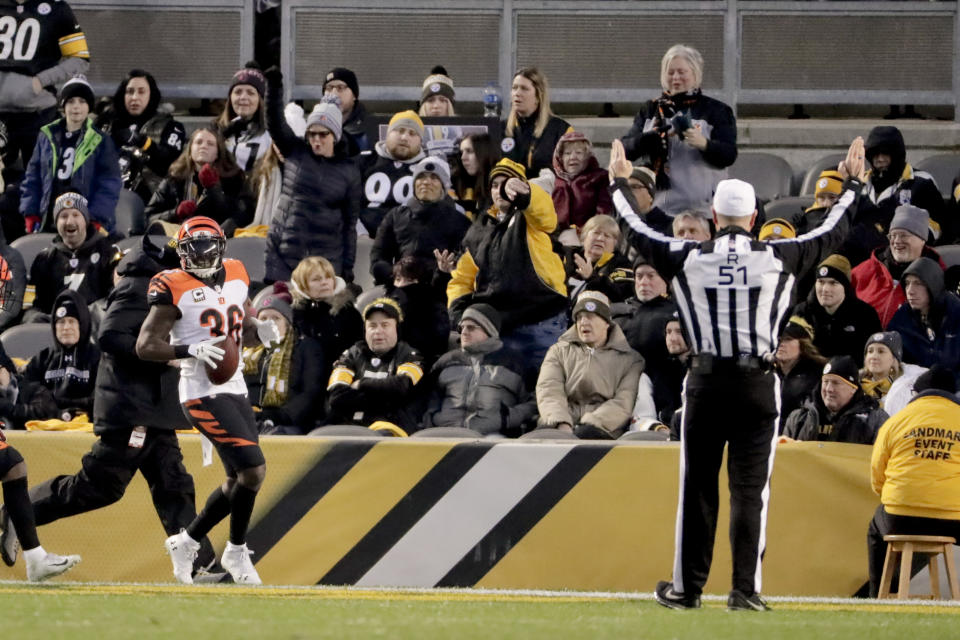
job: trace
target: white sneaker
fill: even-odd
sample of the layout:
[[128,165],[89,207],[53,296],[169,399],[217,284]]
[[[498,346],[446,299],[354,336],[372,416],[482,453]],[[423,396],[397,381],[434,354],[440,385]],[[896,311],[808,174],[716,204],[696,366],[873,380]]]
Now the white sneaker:
[[32,561],[29,557],[25,558],[27,579],[31,582],[39,582],[64,573],[80,562],[82,558],[78,555],[72,555],[62,556],[48,552],[44,557]]
[[234,545],[229,542],[221,558],[221,565],[229,572],[235,583],[240,584],[260,585],[262,582],[249,556],[254,553],[248,549],[246,544],[240,545]]
[[14,566],[16,562],[20,549],[19,541],[12,521],[5,507],[0,507],[0,528],[2,528],[2,534],[0,534],[0,557],[7,566]]
[[193,584],[192,574],[194,561],[201,546],[199,542],[193,541],[183,530],[178,534],[168,537],[165,542],[165,546],[171,558],[173,565],[173,574],[177,581],[184,584]]

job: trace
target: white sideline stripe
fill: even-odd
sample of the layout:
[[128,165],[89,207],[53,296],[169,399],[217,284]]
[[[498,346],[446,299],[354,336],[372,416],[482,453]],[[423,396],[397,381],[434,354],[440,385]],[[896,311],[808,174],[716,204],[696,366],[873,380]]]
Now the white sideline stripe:
[[497,444],[486,454],[357,582],[356,586],[409,586],[432,587],[485,535],[576,445],[572,444],[555,444],[534,450],[524,444]]
[[[63,581],[44,583],[33,583],[17,580],[0,580],[0,585],[19,586],[41,592],[64,595],[71,592],[58,587],[91,587],[138,587],[167,590],[176,594],[188,594],[192,591],[222,590],[225,596],[231,591],[250,593],[286,590],[303,592],[360,593],[404,594],[427,595],[447,594],[454,596],[470,595],[512,597],[572,598],[607,600],[656,601],[653,592],[534,590],[516,589],[469,588],[369,587],[318,585],[262,585],[254,587],[230,584],[204,585],[197,587],[170,583],[126,582],[85,582]],[[893,599],[885,600],[850,598],[807,596],[763,596],[768,603],[801,604],[848,605],[919,608],[960,608],[960,601],[934,600],[903,600]],[[704,595],[700,598],[705,602],[716,603],[726,603],[727,595]]]

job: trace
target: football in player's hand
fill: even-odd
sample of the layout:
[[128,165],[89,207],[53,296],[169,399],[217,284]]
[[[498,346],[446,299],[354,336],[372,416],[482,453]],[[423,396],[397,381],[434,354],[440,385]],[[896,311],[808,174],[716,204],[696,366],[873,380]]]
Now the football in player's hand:
[[239,348],[237,344],[231,336],[227,335],[224,340],[215,345],[224,350],[223,358],[218,362],[216,367],[212,367],[206,364],[204,364],[208,378],[213,384],[223,384],[229,381],[236,371],[239,363]]

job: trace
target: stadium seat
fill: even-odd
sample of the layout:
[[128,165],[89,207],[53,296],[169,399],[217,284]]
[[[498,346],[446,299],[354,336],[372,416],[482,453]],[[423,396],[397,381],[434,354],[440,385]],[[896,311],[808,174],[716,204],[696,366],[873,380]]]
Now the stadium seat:
[[788,162],[775,154],[756,152],[739,153],[736,161],[728,170],[729,177],[743,180],[753,185],[758,198],[765,202],[782,197],[790,196],[792,183],[793,171]]
[[121,239],[115,243],[120,250],[125,252],[125,251],[141,244],[142,240],[142,235],[131,235]]
[[846,153],[836,153],[823,157],[811,166],[805,174],[800,190],[799,195],[811,195],[815,193],[816,183],[818,177],[823,171],[828,169],[835,170],[840,162],[846,158]]
[[957,265],[960,265],[960,245],[956,244],[950,245],[932,247],[940,256],[943,262],[947,268]]
[[482,434],[474,430],[463,427],[430,427],[411,434],[410,438],[456,438],[479,439],[483,438]]
[[808,195],[806,196],[792,196],[783,198],[779,198],[766,204],[764,209],[766,221],[775,218],[780,218],[791,219],[813,204],[813,198]]
[[0,343],[9,357],[16,358],[29,359],[46,347],[53,347],[53,336],[50,323],[42,322],[17,325],[6,329],[0,336]]
[[18,251],[23,258],[29,283],[29,276],[32,264],[37,255],[46,248],[52,245],[53,241],[57,234],[44,232],[46,233],[35,233],[22,236],[13,241],[10,246]]
[[356,258],[354,268],[354,282],[357,284],[365,291],[374,287],[373,277],[370,273],[370,256],[374,240],[369,237],[369,235],[358,235],[357,242]]
[[960,154],[936,154],[928,157],[918,162],[914,168],[918,171],[923,171],[929,173],[933,178],[939,190],[945,199],[949,199],[951,195],[951,188],[954,180],[960,172]]
[[[900,575],[897,598],[903,600],[908,599],[913,555],[929,556],[930,560],[928,567],[932,594],[935,599],[940,599],[939,562],[937,555],[944,555],[946,575],[950,590],[951,600],[960,599],[960,588],[955,567],[952,547],[956,542],[954,538],[942,536],[906,535],[886,535],[883,540],[888,543],[878,595],[878,599],[892,598],[890,591],[892,580],[898,557],[900,558]],[[922,598],[927,596],[916,596]]]
[[145,204],[138,194],[126,189],[122,189],[119,194],[119,199],[115,211],[115,231],[125,236],[138,235],[144,233],[146,226],[146,218],[144,214]]
[[346,436],[351,437],[373,437],[377,438],[384,437],[388,437],[390,434],[384,431],[374,430],[358,425],[328,425],[313,429],[308,435],[325,437],[332,436],[342,437]]
[[669,432],[663,431],[658,431],[646,430],[644,431],[628,431],[617,439],[621,441],[669,441],[670,436]]
[[226,245],[226,257],[240,260],[244,264],[251,282],[263,282],[265,275],[265,257],[266,239],[259,237],[240,237],[228,239]]
[[553,428],[539,428],[520,436],[520,440],[578,440],[579,438],[572,433]]

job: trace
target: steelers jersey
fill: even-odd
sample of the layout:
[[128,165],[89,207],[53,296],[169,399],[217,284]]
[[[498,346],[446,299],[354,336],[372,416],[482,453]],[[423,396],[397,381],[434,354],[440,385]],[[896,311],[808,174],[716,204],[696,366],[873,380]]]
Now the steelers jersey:
[[225,143],[228,150],[233,153],[238,166],[246,173],[252,172],[258,161],[262,159],[271,148],[272,138],[267,131],[256,134],[245,131],[238,136],[226,139]]
[[0,0],[0,71],[12,71],[26,75],[34,76],[58,64],[62,57],[90,58],[85,37],[69,5],[61,0],[27,0],[22,5],[13,0]]
[[[165,270],[152,277],[148,291],[148,302],[152,305],[171,305],[177,308],[179,316],[170,333],[170,344],[174,346],[194,344],[227,333],[240,347],[244,314],[244,306],[248,296],[249,279],[242,262],[232,259],[223,259],[224,276],[222,285],[207,285],[183,269]],[[201,362],[191,357],[182,360],[179,393],[180,402],[222,393],[246,395],[247,391],[240,365],[227,383],[216,385],[210,381]]]

